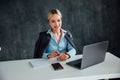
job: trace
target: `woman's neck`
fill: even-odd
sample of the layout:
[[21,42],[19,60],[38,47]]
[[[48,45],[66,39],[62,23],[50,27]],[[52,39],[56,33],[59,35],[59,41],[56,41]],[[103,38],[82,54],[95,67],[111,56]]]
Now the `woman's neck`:
[[59,44],[60,40],[62,34],[62,30],[61,29],[58,31],[52,31],[55,36],[56,39]]
[[53,33],[57,35],[60,35],[62,32],[61,28],[60,30],[54,31],[56,30],[52,30]]

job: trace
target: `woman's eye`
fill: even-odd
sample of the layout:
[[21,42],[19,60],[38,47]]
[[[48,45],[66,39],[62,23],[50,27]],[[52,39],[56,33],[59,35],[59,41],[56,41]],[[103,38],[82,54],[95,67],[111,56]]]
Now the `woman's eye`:
[[53,23],[56,21],[51,21]]
[[60,20],[57,21],[60,22]]

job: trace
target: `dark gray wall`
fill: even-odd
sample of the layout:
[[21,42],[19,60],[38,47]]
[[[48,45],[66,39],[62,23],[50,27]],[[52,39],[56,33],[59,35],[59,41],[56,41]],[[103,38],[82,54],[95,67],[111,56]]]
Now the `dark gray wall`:
[[120,57],[120,7],[119,3],[120,5],[120,0],[102,0],[102,8],[103,6],[102,11],[102,16],[103,20],[102,18],[103,27],[107,28],[105,30],[106,34],[106,38],[110,41],[109,46],[109,51],[115,55],[119,57]]
[[[119,24],[117,14],[118,16],[118,10],[116,5],[118,0],[68,0],[0,0],[0,45],[2,50],[0,52],[0,59],[1,61],[5,60],[9,60],[26,59],[33,58],[34,48],[34,46],[39,34],[39,32],[47,30],[49,27],[47,20],[47,13],[50,9],[55,8],[56,8],[60,9],[63,15],[63,27],[64,29],[68,29],[72,32],[74,39],[74,41],[81,54],[83,46],[89,44],[94,43],[99,41],[108,40],[110,41],[110,44],[108,50],[109,51],[118,56],[120,55],[120,42],[118,38],[119,38]],[[116,9],[116,10],[112,10],[115,9]],[[116,15],[115,17],[113,16]]]

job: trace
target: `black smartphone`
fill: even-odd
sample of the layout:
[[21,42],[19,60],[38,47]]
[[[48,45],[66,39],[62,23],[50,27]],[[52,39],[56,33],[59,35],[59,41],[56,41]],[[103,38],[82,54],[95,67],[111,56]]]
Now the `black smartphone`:
[[59,70],[63,69],[62,65],[59,63],[53,63],[51,64],[54,69],[55,70]]

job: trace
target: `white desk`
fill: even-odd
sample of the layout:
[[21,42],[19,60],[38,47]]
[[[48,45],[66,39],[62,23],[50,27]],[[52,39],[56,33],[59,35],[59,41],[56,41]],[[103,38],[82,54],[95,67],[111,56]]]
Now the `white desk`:
[[[109,53],[107,53],[106,57],[104,62],[101,63],[90,67],[82,70],[79,70],[75,68],[69,66],[65,64],[67,62],[71,60],[77,59],[81,57],[81,55],[78,55],[73,58],[66,61],[58,61],[55,59],[47,60],[49,59],[30,59],[22,60],[8,61],[4,61],[0,62],[0,80],[64,80],[62,79],[71,80],[86,80],[84,79],[88,80],[90,79],[92,80],[97,79],[101,79],[116,78],[120,78],[120,59],[113,55]],[[53,63],[54,62],[60,62],[64,68],[63,70],[55,71],[53,69],[51,65],[51,63]],[[36,61],[34,60],[38,60],[45,62],[43,63],[45,64],[41,63],[42,65],[40,67],[36,68],[32,68],[32,66],[28,63],[31,61]]]

